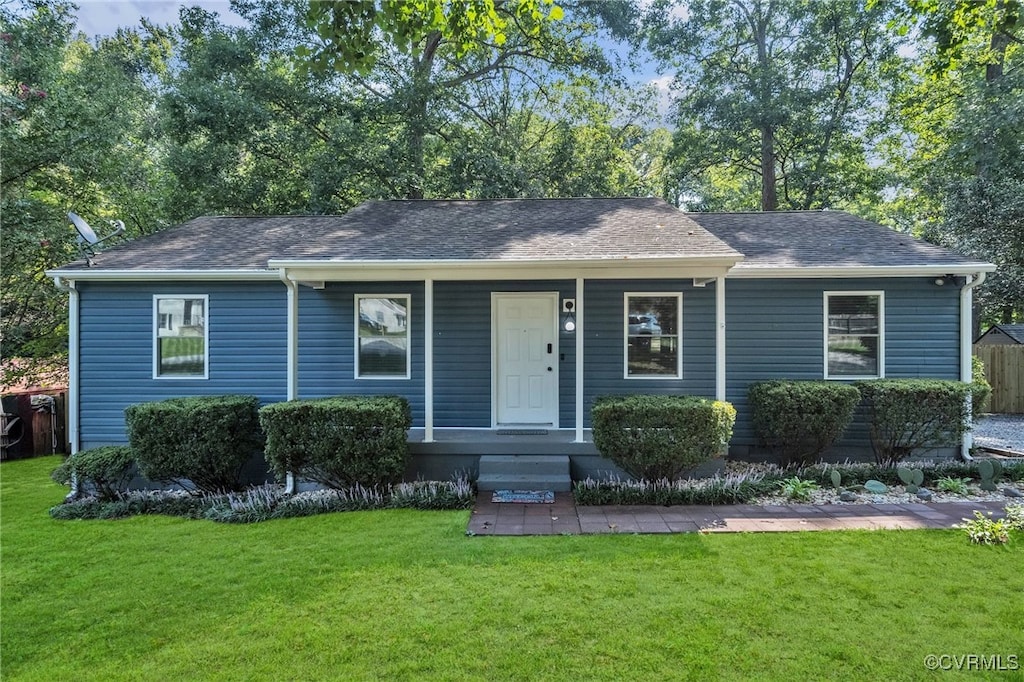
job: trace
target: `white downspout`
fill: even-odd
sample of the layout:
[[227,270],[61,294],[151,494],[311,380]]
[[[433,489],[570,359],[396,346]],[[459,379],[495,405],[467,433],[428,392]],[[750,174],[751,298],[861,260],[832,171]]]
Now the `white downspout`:
[[[973,301],[972,290],[983,283],[986,278],[986,273],[982,271],[975,276],[967,275],[965,284],[960,291],[960,378],[962,382],[971,383],[973,379],[972,364],[972,357]],[[973,445],[973,434],[969,431],[964,435],[961,447],[961,457],[966,461],[971,461],[970,449]]]
[[[76,287],[75,281],[56,276],[53,281],[58,289],[69,294],[68,358],[69,382],[66,408],[68,412],[68,439],[72,456],[80,450],[80,419],[79,404],[80,370],[79,358],[80,352],[79,326],[80,310],[79,292]],[[73,500],[79,496],[79,487],[76,474],[72,470],[71,479],[71,489],[66,499]]]
[[[297,335],[298,319],[298,283],[288,278],[286,268],[279,268],[279,275],[287,290],[287,376],[286,399],[290,401],[298,399],[298,339]],[[286,475],[286,494],[294,494],[296,487],[295,475],[290,470]]]

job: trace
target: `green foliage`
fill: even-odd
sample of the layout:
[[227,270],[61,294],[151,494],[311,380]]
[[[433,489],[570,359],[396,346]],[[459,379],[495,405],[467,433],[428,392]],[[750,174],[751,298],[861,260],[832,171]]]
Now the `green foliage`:
[[897,468],[897,474],[899,478],[904,485],[906,492],[911,493],[917,493],[924,481],[924,472],[920,469],[912,469],[901,466]]
[[986,377],[986,373],[984,363],[978,356],[972,354],[972,376],[971,389],[972,411],[972,417],[975,421],[985,412],[988,406],[988,400],[991,395],[992,388]]
[[968,495],[968,485],[972,480],[967,477],[961,477],[943,476],[936,481],[936,486],[939,491],[948,492],[959,495]]
[[795,476],[783,480],[779,482],[779,488],[786,497],[791,500],[804,502],[812,500],[812,493],[820,487],[814,481],[802,479]]
[[734,474],[695,479],[657,480],[597,480],[589,478],[573,483],[574,502],[578,505],[658,505],[663,506],[741,504],[746,503],[777,488],[777,481],[762,474]]
[[241,489],[240,475],[242,468],[260,449],[262,442],[257,410],[259,401],[254,396],[228,395],[178,398],[129,406],[125,411],[127,431],[130,445],[137,458],[140,471],[147,478],[154,481],[171,481],[188,488],[210,493]]
[[973,519],[963,519],[963,522],[955,527],[963,530],[967,535],[972,543],[976,544],[991,545],[1006,544],[1009,540],[1010,523],[1005,519],[994,519],[992,513],[984,514],[976,509]]
[[55,481],[63,485],[71,485],[72,476],[76,476],[80,486],[93,489],[99,498],[106,500],[114,499],[118,493],[122,492],[132,477],[135,460],[131,449],[126,446],[105,446],[77,452],[70,456],[53,472],[52,477]]
[[838,440],[851,421],[860,397],[859,390],[848,384],[819,381],[779,381],[758,382],[751,384],[748,393],[753,425],[756,434],[780,459],[784,466],[795,464],[805,465],[817,460],[825,450]]
[[956,447],[969,429],[969,400],[971,388],[969,384],[955,381],[920,379],[881,379],[856,383],[863,396],[868,415],[872,446],[878,463],[896,463],[913,454],[919,454],[943,446]]
[[634,477],[647,480],[673,479],[686,470],[722,454],[731,437],[736,414],[732,404],[689,396],[632,395],[628,396],[605,396],[597,399],[592,410],[592,423],[594,443],[600,452]]
[[64,503],[50,508],[49,515],[56,520],[107,520],[146,515],[156,515],[173,516],[196,519],[202,518],[207,505],[201,497],[181,492],[155,491],[132,491],[127,493],[121,493],[110,499],[100,499],[90,497]]
[[347,488],[353,485],[380,486],[398,481],[404,473],[408,456],[407,432],[412,422],[408,401],[399,397],[365,397],[346,396],[315,400],[292,401],[265,406],[260,410],[259,419],[267,435],[266,452],[267,461],[280,477],[289,472],[335,489]]
[[1017,504],[1013,505],[1008,505],[1005,507],[1006,521],[1012,530],[1020,531],[1024,532],[1024,504]]

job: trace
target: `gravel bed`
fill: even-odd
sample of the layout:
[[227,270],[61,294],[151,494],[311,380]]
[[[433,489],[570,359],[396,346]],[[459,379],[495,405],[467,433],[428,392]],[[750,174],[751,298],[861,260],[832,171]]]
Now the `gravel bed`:
[[1002,484],[999,491],[993,492],[982,491],[977,485],[968,485],[969,494],[965,496],[929,489],[932,493],[932,498],[927,502],[919,498],[914,494],[906,493],[902,487],[893,487],[887,494],[857,493],[857,501],[845,502],[840,500],[838,492],[831,488],[821,488],[812,492],[810,502],[796,502],[781,495],[764,496],[755,500],[752,504],[765,505],[782,505],[803,504],[826,505],[890,504],[960,502],[965,501],[991,501],[1024,504],[1024,500],[1007,496],[1001,492],[1003,488],[1014,484]]
[[989,447],[1017,452],[1024,452],[1024,415],[985,414],[975,423],[973,431],[975,445],[979,447]]

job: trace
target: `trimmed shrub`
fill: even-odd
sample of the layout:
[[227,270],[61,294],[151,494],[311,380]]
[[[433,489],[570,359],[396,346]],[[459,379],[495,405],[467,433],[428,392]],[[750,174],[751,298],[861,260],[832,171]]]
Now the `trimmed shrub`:
[[676,478],[682,472],[722,454],[731,436],[736,414],[730,403],[688,396],[631,395],[627,396],[605,396],[597,399],[592,410],[592,424],[594,444],[601,453],[635,478],[652,480]]
[[859,391],[852,385],[833,382],[815,381],[779,381],[758,382],[751,384],[748,395],[754,431],[763,443],[778,457],[783,466],[798,464],[804,465],[820,460],[821,454],[839,439],[851,421],[860,397]]
[[391,396],[376,397],[342,396],[324,399],[292,401],[264,406],[258,416],[267,435],[266,458],[279,477],[289,471],[333,489],[340,489],[355,485],[372,486],[385,485],[400,480],[405,470],[408,457],[407,432],[412,423],[410,408],[407,399]]
[[129,442],[136,456],[141,473],[150,480],[173,482],[185,488],[211,493],[242,489],[240,477],[243,466],[260,450],[263,441],[258,418],[258,400],[255,396],[226,395],[178,398],[129,406],[125,411]]
[[987,410],[989,400],[992,390],[991,384],[987,381],[986,370],[984,363],[978,356],[972,356],[972,380],[971,387],[972,415],[975,420]]
[[856,383],[867,407],[872,445],[877,463],[896,463],[913,454],[918,454],[945,446],[958,446],[970,426],[970,403],[971,385],[960,381],[927,379],[880,379]]
[[50,476],[61,485],[70,485],[73,474],[77,478],[81,487],[91,488],[99,499],[106,500],[115,499],[119,493],[123,491],[132,477],[135,458],[129,446],[104,446],[78,452],[67,458]]

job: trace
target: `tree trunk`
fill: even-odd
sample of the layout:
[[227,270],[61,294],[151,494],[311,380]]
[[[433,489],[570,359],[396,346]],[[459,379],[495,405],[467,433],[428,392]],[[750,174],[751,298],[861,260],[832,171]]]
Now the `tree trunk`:
[[761,211],[777,211],[777,190],[776,186],[774,130],[771,125],[762,125],[760,129],[761,137]]
[[433,84],[431,80],[433,62],[442,37],[440,32],[433,32],[425,38],[423,53],[414,65],[413,82],[408,104],[409,136],[407,150],[413,178],[407,187],[406,194],[407,199],[424,199],[425,172],[424,143],[428,128],[428,104],[431,97]]

